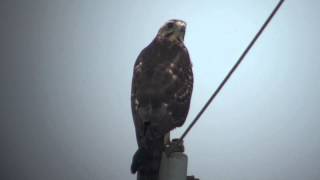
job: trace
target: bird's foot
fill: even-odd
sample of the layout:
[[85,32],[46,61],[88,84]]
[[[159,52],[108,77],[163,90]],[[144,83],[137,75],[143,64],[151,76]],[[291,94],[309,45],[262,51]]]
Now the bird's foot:
[[169,143],[171,144],[166,145],[164,151],[167,156],[171,156],[169,155],[175,152],[184,152],[184,148],[183,141],[179,139],[174,139]]

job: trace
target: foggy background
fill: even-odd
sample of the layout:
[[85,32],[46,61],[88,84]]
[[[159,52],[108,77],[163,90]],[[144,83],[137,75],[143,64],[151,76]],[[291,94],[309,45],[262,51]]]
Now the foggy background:
[[[129,1],[39,0],[20,1],[16,0],[1,0],[0,5],[0,158],[0,180],[116,180],[137,179],[129,170],[132,156],[137,147],[130,105],[130,93],[133,64],[140,51],[151,42],[161,25],[171,18],[183,19],[188,23],[185,42],[192,59],[195,79],[191,108],[187,121],[184,126],[173,133],[172,137],[178,137],[192,120],[235,62],[277,3],[277,0],[259,1],[250,0],[234,1],[181,1],[164,0],[160,1],[136,0]],[[320,24],[320,2],[315,0],[287,0],[273,20],[239,68],[184,141],[189,159],[188,174],[193,174],[203,180],[313,180],[320,179],[320,52],[319,40]]]

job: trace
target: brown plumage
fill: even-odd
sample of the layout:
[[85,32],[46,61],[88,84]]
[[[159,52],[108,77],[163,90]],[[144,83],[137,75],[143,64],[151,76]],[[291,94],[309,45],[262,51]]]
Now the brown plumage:
[[163,24],[154,40],[145,48],[142,51],[138,57],[134,66],[132,85],[131,103],[134,123],[136,131],[137,142],[139,147],[133,158],[131,169],[132,173],[138,172],[138,180],[158,180],[161,156],[164,146],[164,136],[174,128],[182,126],[186,119],[189,109],[193,85],[193,77],[191,61],[187,50],[183,42],[186,26],[185,22],[178,20],[170,20],[164,26]]

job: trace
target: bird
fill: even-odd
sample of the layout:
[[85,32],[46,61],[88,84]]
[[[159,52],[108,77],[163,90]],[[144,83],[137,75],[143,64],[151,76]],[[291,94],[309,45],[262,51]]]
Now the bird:
[[188,51],[184,43],[184,39],[186,30],[186,21],[175,19],[171,19],[161,26],[157,34],[150,44],[143,49],[138,56],[134,64],[131,91],[131,105],[133,120],[135,128],[138,149],[134,154],[132,159],[131,170],[133,174],[137,172],[137,180],[158,180],[161,158],[163,152],[166,144],[170,142],[170,131],[183,125],[187,117],[189,111],[193,87],[193,78],[192,65]]

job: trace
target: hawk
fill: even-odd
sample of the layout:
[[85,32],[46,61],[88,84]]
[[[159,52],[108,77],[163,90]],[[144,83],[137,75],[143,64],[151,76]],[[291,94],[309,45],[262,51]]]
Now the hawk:
[[184,38],[186,27],[186,23],[181,20],[170,20],[161,27],[153,41],[146,47],[142,51],[137,58],[134,67],[131,94],[131,105],[136,134],[138,149],[133,157],[131,168],[132,174],[138,171],[137,180],[158,180],[161,157],[165,143],[170,141],[168,133],[175,128],[182,126],[186,119],[189,109],[193,86],[193,77],[192,66],[188,52],[184,44]]

